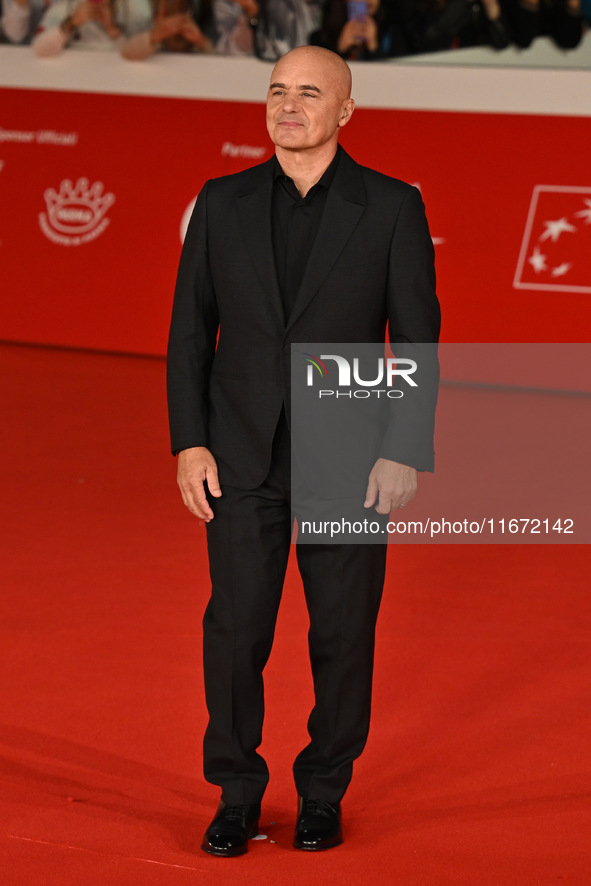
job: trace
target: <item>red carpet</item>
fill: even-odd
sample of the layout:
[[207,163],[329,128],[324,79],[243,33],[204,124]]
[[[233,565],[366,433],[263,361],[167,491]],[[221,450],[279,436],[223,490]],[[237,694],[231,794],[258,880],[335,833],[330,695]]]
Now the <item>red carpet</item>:
[[[175,488],[175,461],[168,455],[163,361],[5,346],[0,349],[3,418],[0,678],[2,686],[0,824],[2,886],[99,886],[213,884],[400,884],[404,886],[525,886],[556,883],[591,884],[591,758],[589,546],[396,546],[390,552],[389,575],[379,627],[374,716],[370,740],[344,804],[345,844],[329,853],[307,854],[290,849],[295,799],[289,767],[304,740],[311,690],[306,654],[306,619],[296,570],[290,568],[275,647],[267,672],[268,701],[264,749],[273,774],[261,820],[265,840],[255,841],[245,859],[210,859],[197,848],[217,799],[216,791],[201,780],[200,743],[205,720],[200,673],[200,620],[208,593],[203,529],[185,511]],[[588,439],[582,439],[579,464],[587,473]],[[567,483],[578,483],[574,467],[561,465]],[[441,394],[461,399],[461,389]]]

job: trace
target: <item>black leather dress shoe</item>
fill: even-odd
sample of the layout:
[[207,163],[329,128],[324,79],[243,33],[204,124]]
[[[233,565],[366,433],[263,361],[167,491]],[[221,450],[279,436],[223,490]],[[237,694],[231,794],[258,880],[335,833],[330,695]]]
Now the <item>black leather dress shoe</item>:
[[321,800],[299,798],[298,816],[293,844],[295,848],[313,851],[325,850],[343,843],[341,823],[341,810],[339,802],[331,803]]
[[248,840],[258,834],[258,827],[261,808],[260,803],[248,805],[227,805],[222,801],[217,810],[214,818],[205,833],[201,847],[207,853],[224,857],[233,857],[246,853],[248,848]]

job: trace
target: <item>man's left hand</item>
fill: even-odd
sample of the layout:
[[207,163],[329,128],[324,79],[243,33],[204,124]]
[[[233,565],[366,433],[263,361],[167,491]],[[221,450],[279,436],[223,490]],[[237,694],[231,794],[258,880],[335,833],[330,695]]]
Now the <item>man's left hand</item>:
[[369,478],[364,507],[369,509],[377,502],[375,509],[378,514],[387,514],[409,503],[416,494],[417,486],[417,473],[415,468],[386,459],[380,458],[376,462],[370,474]]

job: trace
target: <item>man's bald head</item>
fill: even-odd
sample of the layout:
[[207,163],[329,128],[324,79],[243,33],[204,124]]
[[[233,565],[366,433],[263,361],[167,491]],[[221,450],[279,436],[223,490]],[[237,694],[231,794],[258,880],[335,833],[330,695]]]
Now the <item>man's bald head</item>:
[[349,121],[354,109],[354,103],[351,97],[351,73],[347,64],[335,53],[320,47],[304,46],[290,51],[279,60],[273,69],[267,100],[267,128],[278,152],[295,152],[300,157],[317,157],[320,164],[322,157],[334,156],[340,130]]
[[275,82],[277,72],[287,65],[295,63],[304,65],[307,67],[311,66],[317,70],[319,75],[326,75],[332,79],[341,100],[351,98],[352,80],[351,70],[341,56],[325,48],[313,46],[300,46],[286,53],[276,64],[271,75],[271,82]]

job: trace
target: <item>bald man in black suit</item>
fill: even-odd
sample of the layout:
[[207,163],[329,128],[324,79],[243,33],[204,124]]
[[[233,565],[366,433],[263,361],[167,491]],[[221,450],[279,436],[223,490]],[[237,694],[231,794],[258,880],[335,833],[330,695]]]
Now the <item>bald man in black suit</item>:
[[[407,184],[356,164],[338,144],[339,132],[353,116],[350,69],[338,55],[316,47],[301,47],[285,55],[273,69],[267,100],[267,127],[277,151],[271,160],[244,172],[207,182],[198,199],[186,237],[178,274],[168,352],[168,385],[172,448],[178,457],[178,481],[185,506],[207,525],[212,594],[204,617],[204,669],[209,721],[204,743],[205,778],[222,788],[221,802],[201,844],[204,851],[223,857],[246,853],[249,837],[255,836],[269,770],[257,750],[261,741],[264,704],[262,672],[269,656],[291,540],[289,395],[291,343],[305,342],[384,342],[387,325],[391,342],[437,342],[440,320],[435,284],[433,248],[419,191]],[[365,746],[369,725],[375,627],[385,575],[386,544],[298,544],[298,557],[310,618],[309,644],[316,701],[308,723],[310,742],[293,764],[299,802],[294,847],[312,851],[332,848],[342,842],[341,801],[351,778],[353,763]],[[407,504],[416,493],[416,470],[433,470],[433,432],[407,438],[403,430],[389,435],[367,480],[364,506],[384,515]]]

